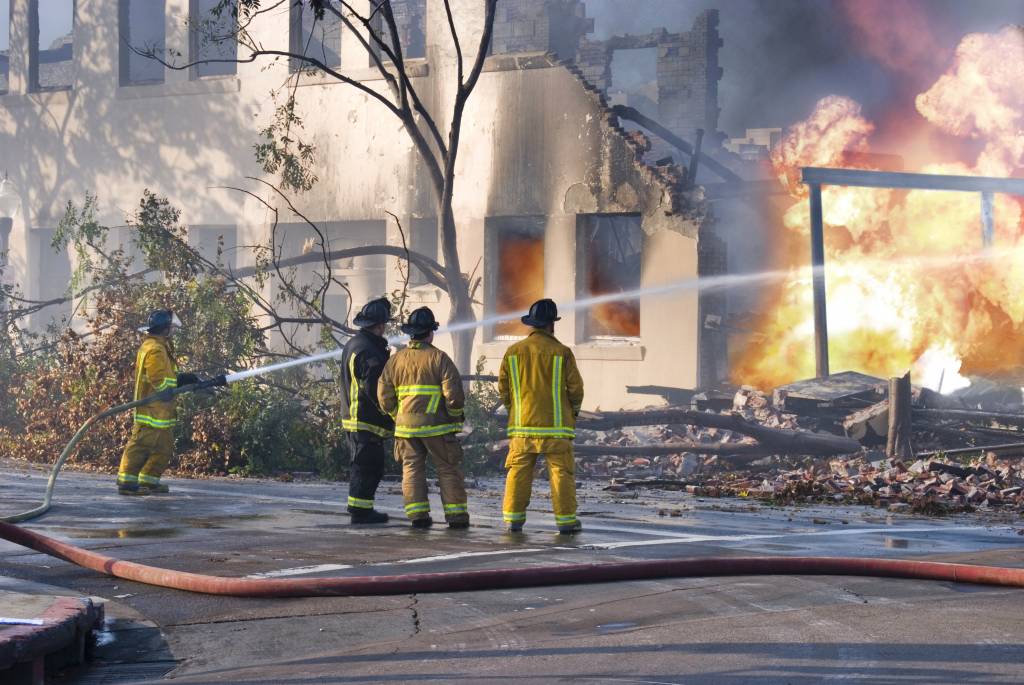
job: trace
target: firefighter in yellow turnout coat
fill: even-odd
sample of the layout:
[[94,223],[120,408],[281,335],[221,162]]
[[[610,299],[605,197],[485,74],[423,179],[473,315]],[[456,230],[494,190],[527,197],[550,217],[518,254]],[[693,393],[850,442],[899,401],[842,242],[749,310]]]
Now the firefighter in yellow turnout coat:
[[[176,421],[174,400],[165,402],[159,401],[137,407],[134,411],[134,423],[131,435],[123,453],[117,480],[118,493],[128,495],[137,495],[168,492],[167,486],[159,481],[173,454],[174,429]],[[148,325],[138,329],[147,334],[137,354],[135,376],[134,399],[137,400],[168,389],[197,382],[196,375],[178,373],[170,338],[173,327],[181,324],[170,310],[157,310],[150,314]]]
[[378,399],[382,408],[395,417],[395,457],[403,464],[403,491],[406,513],[415,528],[426,528],[432,525],[426,482],[426,461],[428,457],[437,469],[445,518],[450,528],[466,528],[470,525],[462,467],[463,452],[456,434],[462,428],[465,398],[460,375],[453,361],[443,352],[431,344],[438,325],[431,310],[424,307],[413,311],[401,330],[412,337],[409,346],[393,355],[386,363],[378,385]]
[[531,496],[533,475],[538,456],[544,455],[548,470],[555,518],[560,534],[572,534],[582,529],[577,517],[577,504],[575,488],[575,467],[572,443],[575,437],[575,421],[583,402],[583,382],[571,350],[554,338],[554,322],[560,320],[555,303],[547,298],[534,303],[521,321],[534,329],[527,338],[510,346],[503,359],[499,375],[499,392],[508,411],[509,450],[505,465],[508,470],[503,505],[503,518],[510,532],[520,532],[526,521],[526,512]]

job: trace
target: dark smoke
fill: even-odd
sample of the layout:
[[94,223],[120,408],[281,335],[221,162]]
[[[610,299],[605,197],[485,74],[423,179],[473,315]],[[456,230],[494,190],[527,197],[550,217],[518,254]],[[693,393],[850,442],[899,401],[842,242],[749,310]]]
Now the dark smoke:
[[[805,117],[820,98],[830,94],[846,95],[861,103],[868,118],[881,118],[898,106],[912,106],[912,86],[907,88],[907,74],[897,72],[867,49],[841,4],[845,2],[873,3],[880,27],[894,20],[887,8],[900,4],[899,0],[665,0],[586,0],[587,14],[595,18],[595,38],[605,38],[612,34],[643,33],[662,26],[672,31],[687,31],[699,12],[712,8],[720,10],[720,33],[725,42],[719,56],[724,72],[718,96],[722,112],[718,128],[731,136],[741,136],[746,128],[784,127]],[[1024,23],[1024,3],[1020,0],[901,0],[927,17],[930,26],[905,27],[907,31],[931,31],[937,44],[951,50],[965,33],[993,31],[1009,23]],[[915,80],[924,81],[940,74],[946,64],[934,64],[935,74],[919,74]]]

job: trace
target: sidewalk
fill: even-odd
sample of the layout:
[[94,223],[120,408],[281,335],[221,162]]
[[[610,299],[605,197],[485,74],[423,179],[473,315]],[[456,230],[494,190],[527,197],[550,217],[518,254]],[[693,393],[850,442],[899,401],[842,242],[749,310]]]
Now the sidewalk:
[[0,681],[10,685],[43,685],[46,668],[55,669],[83,662],[90,631],[103,623],[103,607],[86,597],[60,596],[38,592],[44,587],[10,578],[1,578],[0,583]]

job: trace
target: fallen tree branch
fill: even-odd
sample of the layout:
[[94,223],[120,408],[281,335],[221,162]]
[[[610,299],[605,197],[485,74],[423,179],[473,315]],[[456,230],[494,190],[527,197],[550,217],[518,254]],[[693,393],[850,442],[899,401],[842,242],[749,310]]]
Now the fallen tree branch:
[[731,443],[705,443],[684,442],[641,445],[575,445],[573,449],[575,454],[579,456],[654,456],[687,453],[721,455],[756,455],[762,457],[772,456],[773,452],[767,451],[762,445]]
[[[1018,442],[1016,443],[1007,443],[991,445],[985,445],[944,450],[936,450],[916,453],[915,458],[921,458],[991,452],[998,454],[1002,452],[1007,452],[1016,453],[1014,456],[1024,457],[1024,442]],[[999,455],[1005,458],[1008,455],[1004,454]]]
[[860,451],[861,447],[857,441],[851,438],[829,434],[766,427],[749,421],[736,414],[715,414],[683,409],[659,409],[646,411],[610,412],[579,418],[576,428],[602,431],[627,426],[681,424],[724,429],[755,438],[761,448],[770,453],[777,454],[829,456],[854,453]]
[[950,418],[1005,421],[1018,424],[1024,424],[1024,414],[991,412],[980,410],[929,409],[924,409],[914,408],[912,411],[915,416],[933,417],[940,418]]

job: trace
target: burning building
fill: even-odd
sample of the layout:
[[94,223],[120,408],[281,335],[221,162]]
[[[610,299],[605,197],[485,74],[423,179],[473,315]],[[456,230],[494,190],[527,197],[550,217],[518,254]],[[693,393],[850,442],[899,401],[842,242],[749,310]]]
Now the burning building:
[[[702,128],[712,148],[716,135],[719,36],[715,11],[702,13],[691,30],[589,40],[593,27],[581,0],[501,0],[490,53],[465,115],[454,202],[462,263],[480,280],[475,314],[480,318],[520,311],[541,295],[561,302],[676,282],[724,271],[724,243],[714,235],[708,204],[689,169],[670,160],[651,163],[649,147],[671,148],[662,140],[626,131],[605,98],[614,54],[631,50],[656,51],[653,95],[663,127],[688,141]],[[49,248],[66,203],[97,195],[100,222],[118,226],[146,188],[168,197],[189,225],[189,239],[201,251],[221,250],[229,268],[251,265],[256,257],[245,247],[269,242],[271,215],[263,205],[223,188],[266,176],[254,160],[253,144],[275,108],[267,96],[296,68],[286,58],[273,63],[212,63],[178,71],[135,54],[127,45],[150,45],[191,59],[221,55],[191,36],[187,20],[217,4],[200,0],[109,0],[67,5],[69,38],[59,44],[68,83],[43,83],[39,30],[42,0],[11,2],[9,58],[0,103],[0,161],[18,192],[20,211],[1,219],[3,246],[11,255],[4,272],[32,299],[58,298],[66,292],[74,257]],[[366,93],[311,75],[295,89],[297,107],[317,151],[319,183],[296,200],[334,248],[410,243],[414,250],[440,258],[435,206],[422,167],[406,134]],[[691,289],[564,314],[558,335],[573,347],[588,385],[587,407],[616,408],[651,404],[658,396],[625,393],[626,386],[645,385],[690,388],[720,380],[725,372],[723,335],[702,322],[723,314],[721,299]],[[447,111],[455,56],[443,4],[421,0],[392,1],[408,47],[408,72],[438,111]],[[358,41],[340,25],[314,24],[294,2],[290,12],[268,13],[248,28],[255,41],[281,49],[314,42],[325,61],[371,89],[385,87]],[[338,266],[356,304],[400,287],[404,272],[394,257],[358,257]],[[494,368],[510,341],[524,334],[515,320],[480,328],[473,353]],[[299,254],[311,236],[282,206],[275,247],[284,256]],[[430,305],[444,318],[448,300],[439,289],[411,273],[410,306]],[[479,27],[482,2],[453,2],[461,25]],[[351,303],[341,290],[326,302],[330,315],[344,317]],[[36,325],[71,314],[68,308],[46,310]],[[357,0],[354,7],[368,9],[370,0]],[[400,218],[404,237],[389,214]]]
[[[983,208],[977,194],[826,186],[823,195],[830,328],[829,335],[834,366],[882,376],[897,375],[911,367],[918,382],[950,391],[965,383],[963,376],[976,374],[1019,381],[1024,360],[1024,315],[1019,298],[1024,220],[1024,198],[997,194],[990,209],[996,231],[987,245],[982,231]],[[831,96],[821,99],[806,119],[791,126],[771,156],[772,167],[793,198],[779,214],[774,265],[792,274],[768,290],[772,306],[761,311],[757,342],[736,349],[733,377],[765,388],[814,374],[814,357],[808,354],[813,335],[808,247],[809,217],[806,186],[800,184],[800,167],[811,166],[892,170],[894,157],[874,154],[878,139],[899,131],[902,167],[923,173],[1020,178],[1024,172],[1024,27],[1010,26],[996,32],[963,36],[938,78],[918,90],[911,111],[877,122],[867,118],[860,104],[849,97]]]

